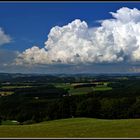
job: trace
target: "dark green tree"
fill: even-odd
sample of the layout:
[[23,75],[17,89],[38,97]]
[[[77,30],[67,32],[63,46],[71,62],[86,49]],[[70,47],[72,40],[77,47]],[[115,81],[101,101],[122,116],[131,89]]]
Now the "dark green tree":
[[2,118],[0,116],[0,126],[2,122]]
[[131,118],[140,118],[140,97],[137,97],[136,100],[136,102],[131,106],[129,110],[129,114]]
[[77,111],[76,112],[77,116],[84,117],[95,117],[95,118],[99,116],[100,107],[100,103],[97,99],[91,98],[89,98],[83,101],[78,104]]

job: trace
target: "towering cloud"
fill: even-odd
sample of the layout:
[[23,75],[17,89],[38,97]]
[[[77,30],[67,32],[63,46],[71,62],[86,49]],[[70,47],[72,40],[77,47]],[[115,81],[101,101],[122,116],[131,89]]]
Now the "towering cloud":
[[45,43],[45,47],[40,49],[39,47],[35,46],[32,47],[19,54],[15,61],[16,65],[29,64],[52,64],[56,63],[69,64],[94,63],[110,63],[126,62],[133,62],[140,61],[140,12],[137,8],[131,9],[124,7],[115,12],[110,12],[112,19],[106,19],[101,21],[101,25],[98,27],[89,28],[86,22],[81,20],[77,19],[66,25],[62,27],[56,26],[51,29],[49,34],[48,39]]

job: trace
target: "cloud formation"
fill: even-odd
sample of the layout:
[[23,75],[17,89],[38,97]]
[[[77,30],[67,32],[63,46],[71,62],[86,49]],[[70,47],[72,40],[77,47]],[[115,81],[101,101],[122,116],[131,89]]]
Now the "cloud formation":
[[108,63],[131,62],[135,62],[140,61],[140,10],[135,8],[131,9],[124,7],[114,12],[110,12],[112,19],[101,20],[101,25],[98,27],[89,28],[86,22],[79,19],[77,19],[66,25],[61,27],[57,26],[53,27],[50,31],[49,36],[48,34],[48,39],[45,43],[45,47],[41,48],[34,46],[30,48],[19,54],[15,61],[16,65],[31,64],[29,65],[36,64],[74,64],[97,63]]
[[6,35],[4,31],[3,32],[2,28],[0,28],[0,46],[1,46],[5,44],[10,43],[11,39],[10,36]]

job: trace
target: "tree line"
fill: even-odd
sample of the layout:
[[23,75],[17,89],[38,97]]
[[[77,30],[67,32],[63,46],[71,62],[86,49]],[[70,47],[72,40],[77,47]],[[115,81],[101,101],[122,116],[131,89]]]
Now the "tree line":
[[[136,118],[140,118],[140,92],[139,81],[133,83],[128,81],[123,83],[122,81],[121,86],[115,87],[110,91],[99,91],[82,95],[69,96],[68,90],[61,88],[57,88],[51,85],[39,87],[34,87],[25,89],[17,89],[14,94],[8,96],[0,97],[0,120],[16,120],[22,124],[26,124],[58,119],[66,118],[79,117],[85,117],[105,119],[121,119]],[[112,87],[114,86],[112,83]]]

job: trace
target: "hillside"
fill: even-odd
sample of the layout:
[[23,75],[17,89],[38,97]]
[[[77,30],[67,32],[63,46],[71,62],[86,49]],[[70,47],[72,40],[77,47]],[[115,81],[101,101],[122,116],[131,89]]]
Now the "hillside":
[[140,119],[134,119],[114,120],[95,119],[87,118],[72,118],[70,119],[65,119],[52,121],[44,122],[36,124],[30,125],[1,125],[0,128],[0,137],[47,137],[53,137],[57,138],[59,137],[67,138],[76,137],[74,138],[83,137],[81,138],[88,137],[101,137],[99,138],[106,137],[132,137],[140,137]]

